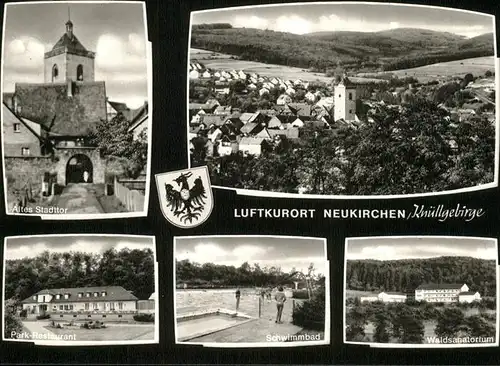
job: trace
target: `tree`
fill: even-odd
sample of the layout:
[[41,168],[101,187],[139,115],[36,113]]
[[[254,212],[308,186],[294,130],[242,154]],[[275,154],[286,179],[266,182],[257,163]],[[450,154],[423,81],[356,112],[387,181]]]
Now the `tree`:
[[464,315],[462,311],[458,308],[447,308],[438,315],[437,320],[437,324],[435,328],[435,332],[436,336],[441,337],[456,337],[464,321]]
[[17,338],[17,334],[21,333],[23,329],[22,323],[21,322],[16,315],[17,302],[10,299],[5,301],[4,314],[4,338],[9,339],[13,339]]
[[127,165],[123,167],[125,176],[135,178],[140,174],[146,164],[147,158],[147,153],[148,145],[145,131],[143,131],[137,140],[134,140],[134,135],[128,132],[129,126],[129,122],[122,113],[119,113],[109,121],[101,121],[97,123],[95,129],[89,137],[89,142],[99,148],[102,157],[112,157],[125,158],[127,161]]
[[495,326],[489,322],[479,315],[476,315],[465,318],[465,323],[469,330],[468,332],[471,337],[495,337],[496,331]]
[[362,341],[365,336],[365,327],[367,323],[367,316],[365,311],[361,305],[359,306],[355,306],[347,312],[346,317],[346,340],[351,341]]
[[390,328],[390,319],[388,315],[382,312],[375,315],[375,326],[374,341],[378,343],[388,343],[390,339],[389,326]]
[[191,150],[191,154],[190,159],[192,166],[195,167],[205,165],[207,156],[207,151],[206,144],[209,138],[198,136],[191,139],[191,143],[193,146]]

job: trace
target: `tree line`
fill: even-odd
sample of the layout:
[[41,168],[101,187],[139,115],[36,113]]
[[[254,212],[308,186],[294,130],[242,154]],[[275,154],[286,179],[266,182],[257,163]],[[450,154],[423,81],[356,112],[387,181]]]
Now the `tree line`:
[[[247,261],[238,267],[208,263],[201,264],[192,262],[187,259],[183,260],[176,260],[176,281],[179,286],[186,284],[189,288],[198,287],[202,288],[207,287],[233,287],[244,286],[255,287],[286,285],[293,285],[295,281],[305,280],[304,274],[294,269],[287,272],[276,266],[269,267],[265,266],[263,267],[256,263],[250,265]],[[315,280],[319,281],[323,276],[317,276]]]
[[[339,34],[334,37],[324,37],[312,35],[297,35],[269,30],[234,28],[227,25],[207,25],[193,26],[191,41],[191,47],[229,54],[245,60],[311,69],[318,72],[325,72],[341,65],[348,70],[393,70],[421,66],[438,62],[457,60],[475,57],[494,55],[493,37],[483,37],[479,43],[464,42],[459,38],[451,40],[444,44],[437,34],[433,39],[425,39],[423,35],[418,39],[411,38],[401,39],[375,34]],[[439,46],[439,51],[434,50]]]
[[473,291],[479,291],[482,297],[492,297],[496,295],[496,265],[494,260],[488,260],[469,257],[440,257],[436,258],[414,259],[380,261],[372,260],[348,260],[346,266],[346,289],[376,292],[387,291],[413,293],[418,286],[429,283],[438,284],[465,283]]
[[[431,304],[410,305],[403,303],[361,303],[357,301],[354,305],[346,308],[346,340],[351,341],[364,342],[420,344],[425,343],[425,322],[432,321],[434,335],[438,337],[491,337],[493,344],[496,332],[496,317],[494,313],[482,311],[469,316],[461,307],[449,306],[438,308]],[[374,331],[372,336],[366,334],[366,326],[370,323],[374,324]]]
[[101,254],[96,254],[81,252],[67,252],[61,253],[45,251],[36,257],[12,260],[7,260],[5,267],[5,299],[11,299],[17,303],[29,297],[43,289],[69,288],[99,286],[121,286],[130,291],[140,299],[147,299],[154,291],[154,258],[152,249],[135,250],[123,249],[119,251],[110,249]]

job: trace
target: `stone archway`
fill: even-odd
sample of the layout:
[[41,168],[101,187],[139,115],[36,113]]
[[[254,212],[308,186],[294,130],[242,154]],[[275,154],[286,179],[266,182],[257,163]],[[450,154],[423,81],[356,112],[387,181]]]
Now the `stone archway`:
[[87,155],[83,154],[74,154],[68,161],[66,165],[66,185],[73,183],[93,183],[93,165],[91,159]]
[[87,183],[103,184],[105,181],[105,162],[101,159],[99,150],[97,148],[89,147],[68,147],[57,149],[56,156],[58,160],[56,168],[57,174],[57,180],[58,184],[66,185],[69,183],[84,183],[83,174],[87,170],[88,176]]

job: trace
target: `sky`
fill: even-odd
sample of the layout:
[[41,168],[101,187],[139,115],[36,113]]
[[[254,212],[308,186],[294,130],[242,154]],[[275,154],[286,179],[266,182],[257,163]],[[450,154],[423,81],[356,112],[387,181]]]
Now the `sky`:
[[324,31],[358,31],[371,32],[399,28],[423,28],[438,31],[450,32],[468,37],[472,37],[486,33],[493,32],[493,18],[489,16],[434,7],[402,6],[387,4],[364,4],[360,3],[342,4],[330,3],[326,4],[301,4],[270,6],[255,6],[244,9],[222,10],[193,13],[193,24],[212,23],[229,23],[236,27],[254,28],[301,34]]
[[4,43],[3,92],[12,92],[16,82],[44,82],[43,72],[44,52],[50,51],[53,46],[66,31],[65,24],[68,19],[68,6],[74,34],[87,50],[96,52],[95,65],[95,81],[106,81],[106,93],[110,100],[128,103],[131,108],[140,107],[148,97],[147,88],[147,69],[146,32],[143,8],[141,4],[124,4],[120,3],[88,4],[60,2],[45,4],[28,4],[8,5],[6,9]]
[[414,237],[409,237],[405,238],[377,238],[349,239],[345,255],[347,260],[361,260],[365,259],[386,260],[412,259],[421,258],[428,258],[444,256],[468,256],[483,259],[487,259],[496,260],[498,255],[496,242],[492,239],[452,238]]
[[46,235],[46,236],[29,236],[17,238],[8,238],[6,243],[4,260],[9,260],[36,257],[46,250],[52,253],[57,252],[69,252],[74,251],[97,254],[101,254],[105,251],[114,248],[118,251],[125,248],[132,250],[149,248],[155,251],[154,242],[152,237],[117,236],[105,236],[99,235],[93,236],[75,235],[65,236],[67,235],[55,236]]
[[246,261],[251,265],[258,263],[261,267],[268,266],[276,266],[287,272],[294,268],[306,272],[309,265],[313,263],[317,274],[325,274],[326,256],[324,239],[318,239],[282,237],[267,237],[263,236],[257,237],[215,237],[176,238],[175,259],[180,260],[188,259],[199,264],[210,263],[239,267]]

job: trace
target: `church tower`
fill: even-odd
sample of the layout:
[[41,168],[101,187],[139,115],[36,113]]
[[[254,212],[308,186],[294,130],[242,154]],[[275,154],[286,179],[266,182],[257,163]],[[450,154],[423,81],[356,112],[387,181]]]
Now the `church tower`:
[[350,82],[350,81],[345,75],[340,82],[335,88],[334,109],[334,120],[344,119],[346,121],[354,121],[356,118],[356,86]]
[[44,79],[45,83],[66,83],[70,81],[94,81],[94,65],[95,53],[87,50],[76,37],[73,32],[73,24],[69,18],[66,24],[66,31],[52,49],[44,54]]

